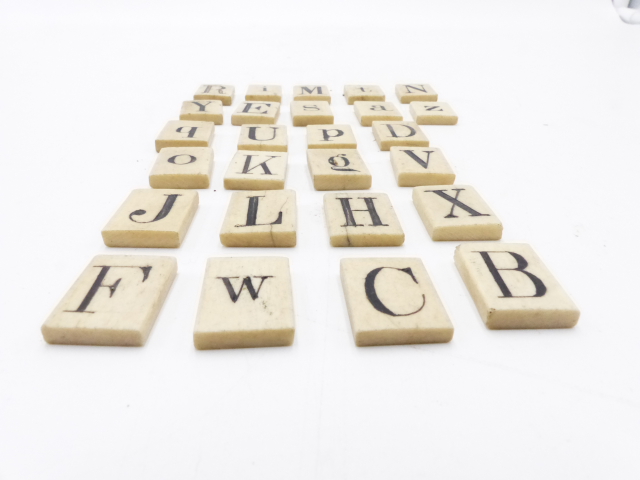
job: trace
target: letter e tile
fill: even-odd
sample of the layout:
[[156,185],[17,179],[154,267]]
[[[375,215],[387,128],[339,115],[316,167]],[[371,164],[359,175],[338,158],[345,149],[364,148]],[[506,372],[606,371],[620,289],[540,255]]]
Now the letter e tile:
[[288,346],[294,342],[295,324],[289,261],[286,257],[247,257],[245,258],[209,258],[207,265],[194,332],[194,344],[197,349],[213,349]]
[[240,150],[235,154],[230,163],[224,178],[224,188],[231,190],[280,190],[284,188],[287,168],[288,153],[284,152],[264,152],[258,151]]
[[268,102],[253,101],[240,103],[232,116],[232,125],[238,126],[248,124],[275,124],[279,115],[280,103],[276,102]]
[[204,189],[209,188],[213,165],[213,150],[208,147],[169,147],[161,150],[149,176],[150,186],[157,189]]
[[473,299],[480,315],[489,329],[528,329],[571,328],[578,322],[580,313],[576,305],[547,268],[529,244],[479,243],[468,243],[457,246],[454,257],[457,268]]
[[320,191],[329,190],[347,190],[370,189],[372,181],[371,176],[366,165],[356,149],[309,149],[307,153],[308,166],[312,177],[315,189]]

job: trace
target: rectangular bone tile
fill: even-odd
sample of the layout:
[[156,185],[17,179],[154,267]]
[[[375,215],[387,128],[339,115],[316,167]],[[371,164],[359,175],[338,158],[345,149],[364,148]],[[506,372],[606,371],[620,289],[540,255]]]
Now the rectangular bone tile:
[[294,87],[293,94],[293,100],[298,101],[325,101],[331,104],[331,97],[329,88],[324,85],[299,85]]
[[502,236],[503,227],[501,222],[473,187],[466,185],[436,185],[423,187],[415,187],[413,191],[413,202],[429,234],[434,241],[445,241],[458,240],[462,241],[477,240],[499,240]]
[[198,206],[198,192],[190,190],[151,189],[134,189],[101,232],[105,245],[110,247],[153,248],[176,248],[180,246],[192,221]]
[[344,95],[346,100],[349,105],[353,105],[355,101],[385,101],[385,95],[382,89],[376,85],[345,85],[344,90]]
[[389,151],[392,146],[408,146],[412,147],[417,146],[429,147],[429,140],[416,123],[409,121],[374,121],[372,124],[373,135],[377,142],[381,151]]
[[141,346],[145,344],[177,272],[177,263],[174,257],[148,256],[121,256],[101,255],[94,258],[73,285],[42,326],[42,333],[45,340],[51,344],[119,346]]
[[488,328],[497,329],[572,328],[578,321],[580,313],[575,304],[544,264],[529,244],[467,243],[457,247],[454,257],[457,268],[475,303],[480,315]]
[[449,342],[453,338],[454,329],[447,313],[420,258],[346,258],[341,260],[341,279],[351,325],[356,345],[363,346],[439,343]]
[[238,150],[267,151],[287,152],[288,148],[288,144],[287,127],[283,125],[259,125],[245,124],[242,125],[238,143]]
[[224,106],[230,106],[233,101],[235,90],[232,85],[216,85],[206,84],[200,86],[194,95],[194,100],[220,100]]
[[355,101],[354,104],[354,110],[357,118],[362,126],[371,126],[373,121],[403,121],[403,114],[398,110],[392,102]]
[[411,102],[410,107],[410,112],[415,121],[420,125],[455,125],[458,121],[458,117],[448,103],[442,102]]
[[326,193],[324,199],[325,216],[330,239],[330,244],[335,247],[401,246],[404,242],[404,233],[388,196],[382,193],[358,192]]
[[279,102],[277,103],[282,103],[282,90],[281,86],[275,85],[250,85],[245,96],[245,100],[250,101]]
[[278,118],[280,109],[280,103],[276,102],[267,102],[254,101],[250,102],[243,102],[239,104],[236,110],[232,115],[232,125],[238,126],[248,124],[275,124]]
[[396,87],[396,95],[402,104],[408,104],[414,101],[438,101],[438,95],[430,85],[426,84],[398,84]]
[[426,185],[449,185],[454,183],[455,179],[455,174],[441,150],[437,148],[429,147],[390,147],[390,153],[391,161],[398,186],[405,187],[410,187]]
[[284,188],[287,168],[288,153],[284,152],[266,152],[258,151],[240,150],[235,154],[230,163],[224,178],[224,188],[231,190],[280,190]]
[[210,122],[177,120],[168,122],[158,136],[155,143],[157,153],[163,148],[174,147],[210,147],[214,136],[214,124]]
[[357,150],[353,149],[309,149],[307,153],[308,166],[312,177],[315,189],[320,191],[331,190],[349,190],[370,189],[372,181],[371,175],[366,165]]
[[309,125],[307,128],[307,145],[309,149],[320,149],[324,148],[335,149],[357,149],[357,143],[354,133],[349,125]]
[[191,120],[207,122],[211,122],[217,125],[223,125],[223,103],[219,100],[192,100],[190,101],[184,101],[180,113],[180,120],[192,121]]
[[212,349],[287,346],[293,344],[295,329],[291,279],[288,259],[281,257],[247,257],[243,258],[210,258],[207,264],[194,333],[194,344],[197,349]]
[[292,101],[290,108],[293,125],[296,126],[305,126],[315,124],[320,124],[324,125],[333,123],[334,117],[328,102],[324,101]]
[[294,247],[296,243],[297,219],[295,190],[268,190],[266,191],[237,191],[232,194],[220,234],[220,242],[227,247]]
[[161,150],[151,171],[149,177],[150,187],[158,189],[209,189],[213,166],[213,150],[208,147],[169,147]]

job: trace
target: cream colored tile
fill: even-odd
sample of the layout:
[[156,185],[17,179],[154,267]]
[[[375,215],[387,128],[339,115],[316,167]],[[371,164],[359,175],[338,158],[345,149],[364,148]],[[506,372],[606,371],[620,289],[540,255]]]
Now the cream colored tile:
[[288,148],[288,144],[287,127],[283,125],[260,125],[242,124],[238,145],[238,150],[267,151],[287,152]]
[[413,202],[429,234],[434,241],[442,241],[459,240],[463,241],[474,240],[499,240],[502,235],[502,224],[493,212],[472,186],[465,185],[436,185],[424,187],[415,187],[413,191]]
[[354,104],[355,115],[362,126],[371,126],[373,121],[402,121],[403,119],[402,113],[397,109],[393,103],[389,102],[355,101]]
[[208,147],[169,147],[161,150],[151,171],[149,178],[150,186],[157,189],[209,189],[213,166],[213,150]]
[[467,287],[486,326],[491,329],[569,328],[575,326],[578,321],[580,313],[578,308],[531,247],[526,244],[479,243],[467,243],[457,247],[454,256],[456,265]]
[[372,181],[371,175],[365,163],[356,149],[309,149],[307,153],[308,166],[312,177],[315,189],[320,191],[331,190],[349,190],[370,189]]
[[324,85],[299,85],[294,87],[293,94],[293,100],[298,101],[325,101],[331,104],[331,97],[329,88]]
[[162,148],[175,147],[210,147],[212,143],[214,135],[214,124],[210,122],[192,121],[185,121],[179,120],[177,121],[169,121],[160,133],[155,142],[156,150],[158,153]]
[[295,190],[269,190],[267,191],[239,191],[232,194],[220,234],[221,243],[228,247],[294,247],[296,243],[297,217]]
[[217,125],[223,125],[223,103],[219,100],[193,100],[183,102],[180,114],[180,120],[191,121],[191,120],[207,122],[211,122]]
[[455,125],[458,121],[458,117],[448,103],[442,102],[411,102],[410,107],[410,112],[412,116],[419,125]]
[[455,174],[441,150],[437,148],[429,147],[390,147],[391,161],[398,186],[405,187],[410,187],[426,185],[449,185],[454,183],[455,179]]
[[254,102],[244,102],[239,104],[232,116],[232,125],[238,126],[248,124],[275,124],[278,118],[280,109],[280,103],[274,102],[262,102],[256,101]]
[[174,257],[148,256],[121,256],[101,255],[94,258],[73,285],[42,326],[42,333],[45,340],[51,344],[119,346],[141,346],[145,344],[177,272],[177,263]]
[[337,247],[401,246],[404,242],[404,233],[392,206],[389,197],[383,193],[357,192],[325,193],[324,200],[325,217],[330,238],[330,245]]
[[392,146],[410,146],[408,147],[420,146],[429,147],[429,140],[416,123],[408,121],[374,121],[372,124],[374,137],[379,145],[380,150],[385,151],[389,151]]
[[333,148],[346,149],[357,149],[357,143],[354,133],[349,125],[309,125],[307,128],[307,145],[309,149]]
[[287,168],[288,153],[284,152],[268,152],[241,150],[235,154],[230,163],[224,178],[224,188],[231,190],[280,190],[284,188]]
[[245,100],[250,101],[276,102],[281,103],[282,101],[282,90],[281,86],[275,85],[250,85],[245,96]]
[[346,258],[341,260],[341,279],[355,342],[359,346],[441,343],[449,342],[453,338],[454,328],[429,276],[420,258]]
[[293,101],[290,108],[292,120],[294,126],[305,126],[315,124],[319,124],[324,125],[333,123],[334,117],[328,102],[322,101]]
[[438,95],[430,85],[426,84],[398,84],[396,87],[396,95],[402,104],[408,104],[414,101],[438,101]]
[[346,100],[349,105],[353,105],[355,101],[385,101],[385,95],[382,89],[376,85],[345,85],[344,90],[344,95]]
[[197,349],[211,349],[286,346],[293,344],[295,329],[295,322],[289,260],[283,257],[246,257],[244,258],[210,258],[207,264],[194,333],[194,344]]
[[183,240],[194,216],[198,206],[198,192],[191,190],[149,189],[134,189],[101,232],[105,245],[112,247],[122,247],[175,248],[179,247]]
[[194,100],[220,100],[224,106],[230,106],[233,101],[235,90],[233,85],[214,85],[206,84],[200,86],[194,95]]

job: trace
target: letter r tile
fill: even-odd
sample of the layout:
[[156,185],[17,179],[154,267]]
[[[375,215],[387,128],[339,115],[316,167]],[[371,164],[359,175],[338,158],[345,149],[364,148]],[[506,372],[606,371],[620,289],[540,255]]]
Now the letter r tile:
[[456,266],[486,326],[491,329],[528,329],[571,328],[578,322],[580,313],[576,305],[547,268],[529,244],[467,243],[457,246],[454,257]]
[[47,342],[53,344],[117,346],[144,346],[177,272],[177,263],[174,257],[148,256],[121,256],[101,255],[94,258],[73,285],[42,326],[42,334]]
[[346,258],[341,260],[341,279],[351,325],[356,345],[363,346],[439,343],[449,342],[453,338],[454,329],[447,313],[420,258]]
[[194,95],[194,100],[220,100],[224,106],[228,106],[232,104],[235,90],[232,85],[216,85],[206,84],[200,86]]
[[237,257],[235,258],[210,258],[207,264],[198,313],[194,331],[194,344],[197,349],[215,349],[257,347],[288,346],[293,343],[295,327],[291,279],[288,259],[283,257]]

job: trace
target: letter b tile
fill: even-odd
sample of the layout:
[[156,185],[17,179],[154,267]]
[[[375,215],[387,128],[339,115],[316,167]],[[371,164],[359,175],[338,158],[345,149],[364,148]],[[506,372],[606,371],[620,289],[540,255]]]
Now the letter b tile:
[[194,344],[197,349],[214,349],[256,347],[288,346],[293,343],[295,328],[291,279],[288,259],[281,257],[248,257],[244,258],[212,258],[208,260],[194,333]]
[[347,258],[341,260],[341,279],[351,325],[356,345],[363,346],[438,343],[448,342],[452,339],[454,328],[421,260],[417,258]]
[[472,297],[483,320],[488,328],[494,329],[572,328],[578,322],[580,314],[578,308],[531,247],[527,244],[467,243],[457,247],[454,257],[457,268]]

